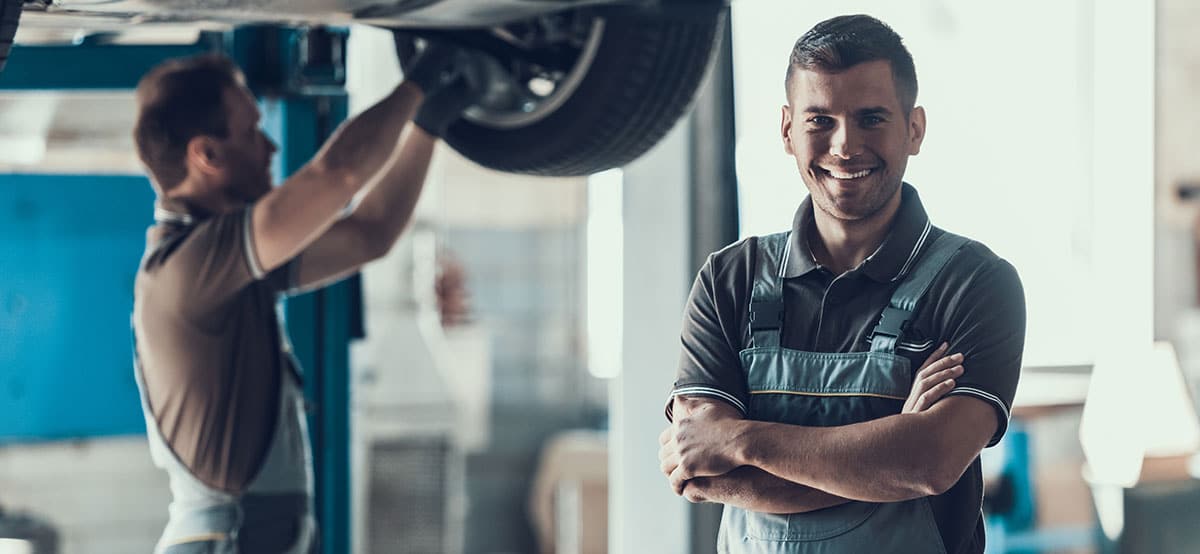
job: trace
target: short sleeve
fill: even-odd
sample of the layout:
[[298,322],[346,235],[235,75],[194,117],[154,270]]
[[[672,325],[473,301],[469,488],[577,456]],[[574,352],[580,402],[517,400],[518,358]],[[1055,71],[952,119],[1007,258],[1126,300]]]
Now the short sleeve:
[[1003,259],[996,258],[981,268],[955,296],[956,300],[945,315],[944,335],[950,346],[949,352],[962,352],[964,372],[948,395],[963,395],[975,397],[993,406],[997,415],[997,428],[987,446],[995,446],[1006,432],[1020,372],[1026,325],[1026,314],[1023,288],[1015,268]]
[[297,294],[300,292],[296,273],[298,265],[299,255],[269,273],[264,280],[269,285],[272,290],[289,295]]
[[[222,305],[251,283],[268,277],[261,267],[257,258],[250,221],[252,206],[209,218],[198,223],[183,236],[164,259],[159,262],[157,283],[170,289],[168,296],[178,298],[188,310],[205,311]],[[283,271],[271,272],[272,281],[285,281],[287,272],[285,264]]]
[[666,406],[667,420],[673,419],[672,408],[674,397],[680,395],[713,397],[729,403],[746,416],[748,396],[738,353],[740,346],[732,342],[741,334],[728,328],[731,322],[741,321],[734,300],[736,283],[715,277],[721,273],[714,268],[714,256],[710,256],[696,277],[685,308],[681,334],[682,350],[675,382]]

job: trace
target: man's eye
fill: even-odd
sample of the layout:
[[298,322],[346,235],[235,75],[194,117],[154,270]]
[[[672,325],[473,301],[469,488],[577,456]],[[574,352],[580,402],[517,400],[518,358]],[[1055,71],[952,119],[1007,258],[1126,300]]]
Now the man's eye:
[[876,115],[868,115],[863,118],[862,124],[867,127],[874,127],[886,122],[886,119],[880,116]]
[[813,127],[830,127],[833,123],[833,119],[829,117],[825,116],[815,116],[807,120],[809,125]]

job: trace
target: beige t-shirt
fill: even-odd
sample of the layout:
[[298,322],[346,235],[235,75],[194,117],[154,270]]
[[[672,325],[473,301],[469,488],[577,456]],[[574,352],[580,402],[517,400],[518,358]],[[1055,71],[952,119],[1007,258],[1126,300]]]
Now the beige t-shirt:
[[147,251],[135,283],[134,328],[142,375],[151,412],[168,446],[189,470],[206,485],[229,492],[242,492],[255,476],[271,441],[278,413],[280,379],[290,367],[290,358],[283,350],[276,305],[281,292],[289,286],[289,264],[265,275],[258,264],[249,223],[251,206],[209,218],[189,226],[163,222],[148,230]]

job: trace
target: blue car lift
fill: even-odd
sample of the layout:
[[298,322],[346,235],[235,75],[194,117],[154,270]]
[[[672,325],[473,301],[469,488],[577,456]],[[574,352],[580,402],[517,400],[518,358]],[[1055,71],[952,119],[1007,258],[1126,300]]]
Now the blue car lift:
[[[130,363],[128,320],[132,305],[133,277],[144,246],[145,228],[151,224],[154,195],[144,175],[0,175],[0,285],[0,445],[145,433]],[[0,91],[75,91],[132,90],[149,68],[166,59],[208,52],[225,52],[244,69],[249,87],[259,99],[266,133],[280,146],[273,170],[276,176],[289,175],[303,165],[348,114],[344,86],[345,29],[294,29],[255,25],[223,33],[203,33],[193,45],[118,45],[92,39],[65,46],[15,46],[0,79]],[[304,371],[315,466],[317,515],[321,531],[321,552],[331,554],[351,551],[349,341],[362,336],[360,284],[357,277],[313,293],[287,300],[288,330]]]

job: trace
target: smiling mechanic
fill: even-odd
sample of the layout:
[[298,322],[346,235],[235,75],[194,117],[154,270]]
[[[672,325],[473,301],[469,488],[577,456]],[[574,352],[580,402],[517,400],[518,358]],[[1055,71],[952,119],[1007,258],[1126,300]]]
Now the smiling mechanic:
[[[918,153],[925,134],[926,112],[916,105],[917,83],[912,57],[892,28],[869,16],[854,15],[822,21],[797,40],[788,66],[780,135],[810,194],[797,210],[790,232],[745,239],[711,255],[696,279],[687,305],[682,332],[683,353],[667,416],[674,422],[661,436],[660,463],[674,490],[690,500],[724,503],[718,550],[723,553],[982,553],[984,546],[980,452],[1003,436],[1018,379],[1025,332],[1024,294],[1015,268],[981,244],[931,226],[916,189],[902,181],[908,158]],[[939,370],[935,402],[912,409],[904,404],[928,372],[913,375],[919,359],[931,368],[943,342],[960,368],[951,377]],[[972,186],[966,173],[961,186]]]
[[[146,252],[136,277],[134,310],[135,368],[154,463],[167,472],[173,497],[167,525],[155,551],[169,553],[306,553],[315,547],[312,459],[306,430],[300,374],[275,309],[281,295],[310,290],[340,279],[388,251],[409,221],[423,185],[436,139],[481,91],[481,80],[472,78],[473,56],[442,44],[427,48],[392,93],[340,127],[314,158],[274,189],[269,169],[275,147],[259,128],[260,112],[238,69],[226,57],[206,56],[166,62],[145,75],[137,90],[138,114],[134,135],[138,154],[148,171],[157,194],[156,225],[149,230]],[[346,208],[360,191],[365,191],[351,211]]]

